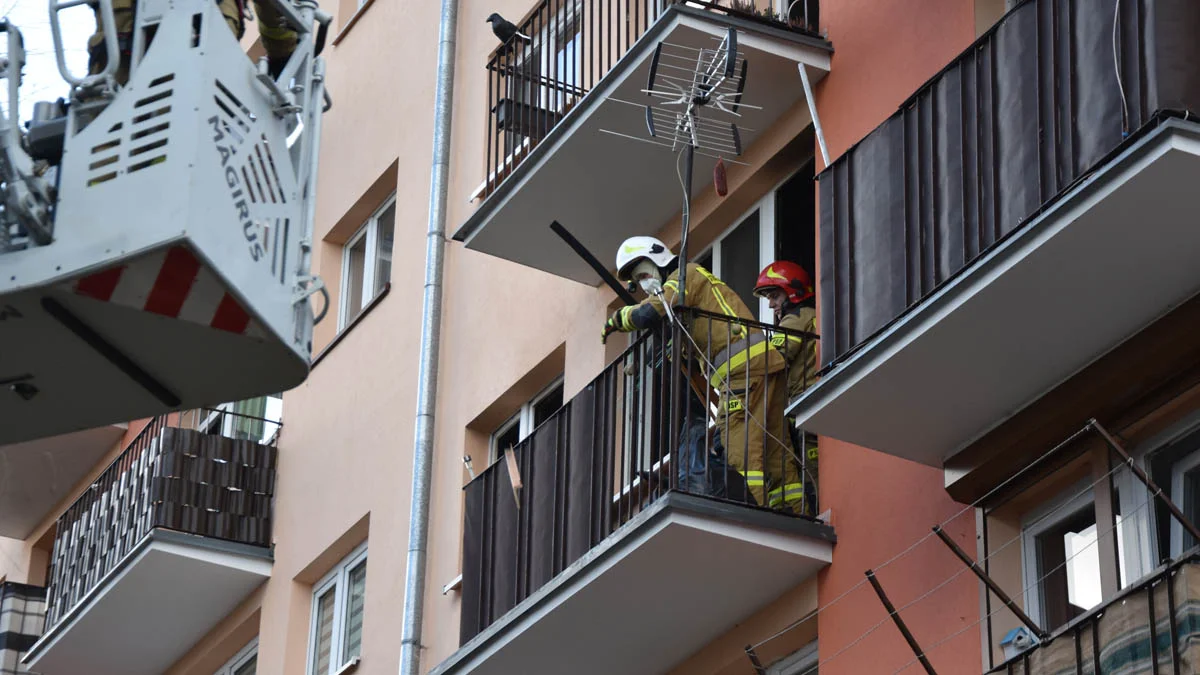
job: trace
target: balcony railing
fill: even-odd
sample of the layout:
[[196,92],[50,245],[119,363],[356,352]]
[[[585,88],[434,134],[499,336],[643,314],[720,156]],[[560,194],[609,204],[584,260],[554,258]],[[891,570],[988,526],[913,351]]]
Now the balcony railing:
[[264,548],[270,547],[277,448],[257,441],[276,436],[265,429],[279,425],[275,421],[240,415],[227,411],[203,410],[154,418],[121,454],[58,520],[51,565],[46,622],[47,634],[59,624],[130,557],[153,530],[163,529]]
[[820,175],[820,217],[823,360],[838,361],[924,299],[1087,177],[1168,111],[1200,110],[1200,85],[1192,65],[1200,59],[1200,43],[1193,39],[1200,27],[1193,0],[1028,0],[1009,12],[996,26],[915,93],[898,111]]
[[0,586],[0,675],[23,675],[29,671],[19,662],[25,653],[29,650],[43,631],[46,609],[46,589],[30,585],[8,582],[2,582]]
[[813,35],[819,29],[818,0],[794,0],[784,16],[755,6],[769,3],[750,0],[720,0],[713,2],[698,0],[541,0],[519,26],[520,31],[531,38],[529,42],[516,39],[498,48],[489,59],[487,136],[484,181],[480,196],[488,196],[613,68],[631,48],[674,4],[705,9],[729,16]]
[[[691,310],[683,320],[689,332],[670,325],[644,333],[573,398],[529,435],[466,486],[461,627],[463,645],[668,493],[682,492],[754,509],[778,506],[786,493],[787,514],[810,518],[817,513],[815,439],[804,434],[783,417],[789,369],[766,374],[754,364],[742,369],[732,357],[730,382],[714,389],[709,380],[719,356],[703,346],[715,334],[721,344],[737,341],[739,329],[766,339],[809,345],[817,336]],[[735,466],[763,469],[767,476],[757,499]],[[761,391],[781,397],[764,404],[754,397]],[[744,419],[747,434],[726,431]],[[743,402],[749,416],[739,416],[733,398]],[[805,485],[803,507],[793,485]],[[729,427],[721,409],[732,410]]]
[[1096,609],[1078,618],[1043,642],[989,672],[1010,675],[1055,675],[1061,673],[1193,673],[1200,662],[1200,556],[1193,554],[1175,561]]

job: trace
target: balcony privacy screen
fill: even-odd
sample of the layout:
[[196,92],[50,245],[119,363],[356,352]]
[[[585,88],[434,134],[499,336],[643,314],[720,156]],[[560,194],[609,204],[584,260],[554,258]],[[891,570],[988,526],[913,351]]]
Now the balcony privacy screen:
[[43,633],[46,608],[46,589],[39,587],[9,582],[0,583],[0,675],[16,675],[30,672],[19,661]]
[[[1200,111],[1200,5],[1194,0],[1125,0],[1118,5],[1116,0],[1027,0],[922,88],[891,117],[820,175],[820,283],[824,363],[840,358],[918,302],[1098,165],[1132,133],[1152,122],[1159,111]],[[1119,67],[1114,59],[1114,18]]]
[[52,557],[47,618],[47,629],[55,626],[133,552],[152,530],[160,528],[261,547],[270,547],[272,505],[277,455],[276,447],[166,425],[164,418],[156,418],[59,519]]
[[[1012,675],[1055,675],[1066,673],[1096,674],[1095,665],[1098,653],[1101,673],[1200,673],[1200,565],[1193,562],[1160,574],[1145,586],[1089,615],[1052,639],[991,672]],[[1157,656],[1158,668],[1153,669],[1152,652]],[[1177,670],[1173,663],[1173,658],[1180,662]]]

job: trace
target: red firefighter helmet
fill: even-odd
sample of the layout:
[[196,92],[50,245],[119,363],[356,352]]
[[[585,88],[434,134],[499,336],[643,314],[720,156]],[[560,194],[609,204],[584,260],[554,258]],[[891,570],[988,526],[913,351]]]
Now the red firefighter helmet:
[[769,288],[779,288],[785,292],[789,301],[794,304],[813,296],[813,288],[809,274],[798,264],[787,261],[776,261],[764,268],[758,278],[753,292],[757,295]]

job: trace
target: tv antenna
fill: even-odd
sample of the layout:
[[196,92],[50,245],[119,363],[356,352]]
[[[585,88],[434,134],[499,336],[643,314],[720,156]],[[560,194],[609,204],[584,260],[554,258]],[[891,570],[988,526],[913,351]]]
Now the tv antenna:
[[[746,59],[738,53],[736,30],[730,27],[722,38],[712,37],[719,43],[712,47],[695,47],[662,41],[656,46],[651,62],[646,88],[641,91],[651,98],[651,103],[645,105],[645,118],[649,139],[604,129],[604,132],[666,148],[681,154],[684,164],[680,179],[683,195],[681,227],[678,304],[682,305],[685,298],[687,250],[694,157],[697,153],[723,161],[726,156],[740,157],[742,150],[741,132],[737,123],[742,108],[762,109],[742,101],[748,66]],[[641,105],[611,97],[615,101],[632,105]],[[731,163],[746,165],[740,161],[729,159]]]

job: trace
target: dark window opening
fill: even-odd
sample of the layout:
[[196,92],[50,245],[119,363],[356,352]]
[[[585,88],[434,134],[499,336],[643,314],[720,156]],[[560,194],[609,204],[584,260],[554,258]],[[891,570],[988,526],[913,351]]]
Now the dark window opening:
[[776,191],[775,259],[799,263],[816,283],[816,203],[814,179],[815,160],[811,158],[801,165],[801,169]]
[[1090,505],[1037,536],[1036,541],[1037,565],[1045,626],[1049,631],[1060,627],[1099,604],[1100,600],[1099,578],[1100,572],[1095,539],[1097,535],[1095,508]]
[[753,291],[760,268],[759,224],[761,215],[757,210],[748,216],[731,232],[721,240],[721,279],[736,292],[757,319],[758,299],[754,296]]
[[533,414],[533,429],[537,429],[540,425],[560,409],[563,407],[563,384],[560,383],[547,393],[534,405]]

